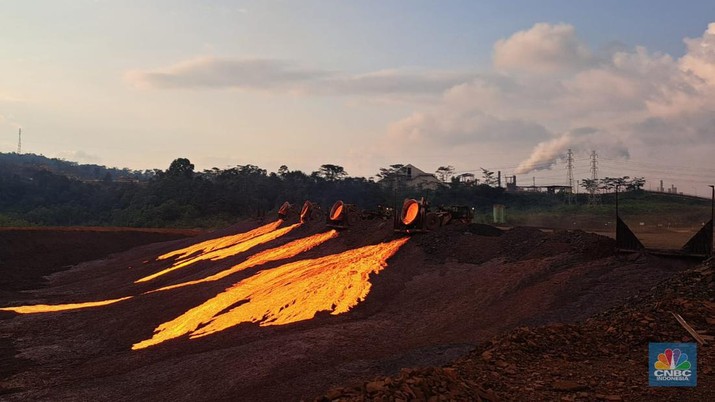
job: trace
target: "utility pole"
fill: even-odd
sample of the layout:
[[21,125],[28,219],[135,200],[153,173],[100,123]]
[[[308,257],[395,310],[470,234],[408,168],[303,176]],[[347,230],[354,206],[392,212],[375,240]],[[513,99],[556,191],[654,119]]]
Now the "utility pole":
[[598,204],[599,200],[598,199],[598,184],[597,186],[598,178],[597,157],[596,150],[592,151],[590,158],[591,160],[591,179],[593,183],[592,187],[589,190],[589,203],[588,201],[589,206]]
[[22,153],[22,149],[21,132],[22,132],[21,128],[19,128],[18,137],[18,141],[17,154],[21,154]]
[[574,191],[573,182],[573,156],[572,149],[568,149],[567,160],[567,166],[568,182],[570,190],[567,199],[567,204],[573,204],[573,195]]
[[[710,237],[711,243],[715,232],[714,227],[715,229],[715,185],[709,185],[709,188],[710,186],[712,190],[711,203],[711,209],[710,232]],[[710,246],[710,256],[712,259],[714,252],[713,254],[712,243]]]

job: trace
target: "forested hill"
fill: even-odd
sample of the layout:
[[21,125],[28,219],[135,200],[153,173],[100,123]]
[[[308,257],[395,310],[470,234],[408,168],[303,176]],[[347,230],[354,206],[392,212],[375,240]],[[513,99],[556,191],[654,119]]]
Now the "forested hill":
[[[382,168],[376,177],[386,179],[381,182],[351,176],[339,165],[326,164],[309,174],[283,166],[273,173],[254,165],[240,165],[222,170],[217,168],[197,172],[187,158],[178,158],[165,170],[156,169],[143,172],[81,164],[29,154],[0,154],[0,226],[102,226],[215,228],[229,225],[241,218],[271,214],[286,200],[299,206],[307,199],[327,210],[337,199],[369,210],[379,205],[399,208],[405,198],[425,198],[434,206],[464,205],[475,208],[478,221],[490,223],[493,204],[505,204],[509,209],[509,224],[529,224],[542,214],[550,218],[548,222],[536,222],[541,225],[573,223],[575,215],[598,218],[611,217],[615,198],[612,193],[603,195],[600,207],[590,207],[585,193],[568,203],[566,195],[526,192],[509,193],[494,184],[462,181],[454,177],[438,190],[408,188],[399,174],[399,165]],[[664,194],[648,193],[636,188],[621,196],[623,210],[630,213],[658,210],[662,215],[669,211],[678,216],[685,210],[709,215],[709,200],[680,198]],[[698,215],[689,220],[698,221],[704,219]]]
[[55,158],[48,158],[42,155],[30,154],[4,153],[0,153],[0,171],[22,177],[31,177],[35,172],[44,171],[73,178],[84,181],[113,180],[148,180],[156,173],[152,170],[142,171],[126,169],[110,168],[101,165],[91,164],[82,164]]
[[216,227],[232,223],[238,218],[261,215],[273,210],[286,200],[297,204],[309,199],[325,206],[339,199],[370,208],[395,198],[397,192],[365,179],[348,177],[343,168],[335,165],[323,165],[319,171],[308,174],[282,166],[277,173],[272,173],[253,165],[241,165],[223,170],[217,168],[195,173],[193,164],[186,158],[176,159],[165,171],[157,169],[143,172],[116,169],[95,165],[85,165],[28,154],[0,154],[0,226],[44,225],[49,226],[81,225],[155,227]]

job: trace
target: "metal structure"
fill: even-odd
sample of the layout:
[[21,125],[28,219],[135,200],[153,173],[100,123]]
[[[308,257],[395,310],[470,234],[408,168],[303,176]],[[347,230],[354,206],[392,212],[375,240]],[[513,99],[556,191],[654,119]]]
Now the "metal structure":
[[711,201],[711,219],[683,246],[682,251],[687,253],[696,254],[700,254],[711,257],[713,256],[713,244],[715,213],[715,185],[710,185],[712,190]]
[[383,205],[378,205],[375,209],[363,210],[361,214],[361,219],[366,220],[380,219],[385,220],[392,218],[394,213],[394,208],[387,207],[381,206]]
[[711,207],[711,219],[679,250],[646,249],[634,233],[621,218],[619,212],[619,208],[618,187],[616,187],[616,239],[617,249],[623,251],[646,251],[655,254],[699,258],[713,257],[713,238],[715,214],[715,186],[711,185],[712,190]]
[[589,194],[588,205],[595,205],[599,203],[598,192],[598,186],[595,184],[598,182],[598,178],[597,155],[595,149],[591,154],[591,179],[594,184],[589,190]]
[[572,149],[568,149],[567,158],[567,172],[568,184],[570,189],[567,198],[567,203],[570,204],[574,203],[573,188],[574,181],[573,174],[573,154]]
[[406,199],[403,204],[400,214],[394,216],[394,231],[402,233],[416,233],[434,230],[449,223],[454,220],[458,220],[467,223],[472,222],[474,215],[473,209],[467,206],[441,206],[435,210],[431,209],[428,202],[421,198],[419,201],[414,199]]
[[292,205],[287,201],[286,200],[281,206],[278,211],[278,218],[285,221],[288,215],[291,211],[292,209]]
[[413,233],[422,232],[435,229],[439,226],[439,220],[434,214],[430,214],[428,223],[428,204],[423,198],[418,201],[414,199],[406,199],[403,203],[400,215],[395,215],[394,228],[395,232],[408,233]]
[[326,224],[327,226],[339,229],[345,229],[359,222],[361,218],[360,212],[356,206],[352,204],[347,204],[339,200],[334,203],[329,212]]
[[617,215],[616,236],[616,242],[618,250],[635,251],[639,251],[645,249],[643,245],[637,237],[631,230],[625,222]]
[[442,225],[446,224],[450,221],[455,220],[459,221],[463,223],[471,223],[474,218],[474,208],[464,205],[453,205],[455,206],[439,207],[439,211],[448,213],[449,217],[447,221],[443,220]]
[[682,251],[689,254],[711,256],[713,255],[713,220],[711,219],[685,244],[681,250]]
[[18,136],[18,142],[17,153],[18,155],[22,153],[22,146],[21,135],[22,131],[20,127],[19,129]]
[[312,218],[313,213],[316,208],[314,204],[309,201],[305,201],[301,210],[300,215],[300,222],[303,223]]

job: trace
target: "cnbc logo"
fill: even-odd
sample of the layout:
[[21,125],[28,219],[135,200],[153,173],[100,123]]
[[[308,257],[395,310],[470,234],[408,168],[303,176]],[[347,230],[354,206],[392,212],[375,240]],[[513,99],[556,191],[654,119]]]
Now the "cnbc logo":
[[696,344],[692,343],[649,343],[649,386],[696,386],[697,374],[697,353]]

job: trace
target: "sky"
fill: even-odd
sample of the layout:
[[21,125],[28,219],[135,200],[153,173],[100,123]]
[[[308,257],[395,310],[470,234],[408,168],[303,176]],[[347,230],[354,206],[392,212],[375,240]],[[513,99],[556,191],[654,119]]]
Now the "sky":
[[574,156],[574,180],[590,177],[591,152],[597,153],[598,176],[645,176],[648,188],[677,186],[679,192],[707,196],[715,179],[715,16],[715,1],[628,1],[266,1],[0,0],[0,152],[16,152],[19,127],[23,131],[22,151],[84,163],[134,169],[166,169],[174,158],[188,157],[198,170],[252,164],[274,172],[282,165],[309,173],[328,163],[340,165],[352,176],[371,177],[389,164],[410,163],[429,173],[451,164],[457,173],[480,174],[482,168],[517,176],[518,184],[568,184],[565,157],[570,148]]

